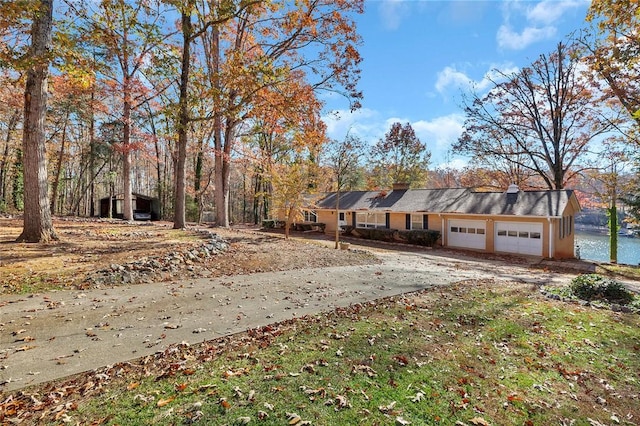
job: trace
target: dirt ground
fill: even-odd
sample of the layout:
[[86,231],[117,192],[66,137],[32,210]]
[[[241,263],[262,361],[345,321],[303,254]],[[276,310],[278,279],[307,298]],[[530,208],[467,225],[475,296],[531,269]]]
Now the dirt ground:
[[230,243],[229,250],[206,259],[198,259],[195,265],[191,262],[180,264],[169,273],[159,274],[153,277],[153,281],[168,281],[183,278],[217,277],[259,272],[281,271],[316,267],[354,265],[371,263],[376,261],[370,253],[354,250],[346,251],[332,249],[327,237],[319,235],[313,236],[306,235],[304,240],[293,238],[286,241],[279,233],[264,233],[248,227],[236,229],[208,228],[204,226],[194,226],[186,230],[174,230],[169,222],[136,222],[130,223],[118,220],[68,219],[56,218],[53,225],[60,240],[49,244],[14,243],[22,229],[22,219],[0,218],[0,294],[29,293],[54,289],[69,289],[86,288],[91,286],[90,276],[97,271],[106,270],[116,265],[122,265],[147,259],[160,259],[172,253],[185,252],[206,244],[207,237],[200,230],[214,232]]

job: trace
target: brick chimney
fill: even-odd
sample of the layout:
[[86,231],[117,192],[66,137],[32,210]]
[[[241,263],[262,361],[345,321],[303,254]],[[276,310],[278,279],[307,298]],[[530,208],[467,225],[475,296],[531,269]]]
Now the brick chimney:
[[392,189],[395,191],[404,190],[408,190],[410,186],[410,184],[406,182],[396,182],[392,184]]

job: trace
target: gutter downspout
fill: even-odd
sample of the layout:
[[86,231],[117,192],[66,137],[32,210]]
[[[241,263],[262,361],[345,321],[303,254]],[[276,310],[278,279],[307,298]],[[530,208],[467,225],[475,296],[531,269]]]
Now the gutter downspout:
[[549,223],[549,258],[554,258],[554,246],[553,242],[554,242],[553,238],[554,234],[554,225],[552,220],[553,218],[552,217],[548,217],[547,219]]

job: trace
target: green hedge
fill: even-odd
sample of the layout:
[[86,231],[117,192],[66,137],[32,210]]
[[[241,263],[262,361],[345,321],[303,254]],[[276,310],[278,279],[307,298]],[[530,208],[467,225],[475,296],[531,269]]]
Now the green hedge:
[[286,223],[286,221],[269,219],[270,220],[263,220],[262,223],[262,227],[266,229],[281,229],[285,227]]
[[406,230],[384,229],[356,228],[351,231],[350,234],[351,235],[365,239],[390,242],[402,242],[410,244],[432,247],[436,245],[441,235],[439,231],[431,230]]
[[363,228],[357,228],[351,232],[351,235],[365,239],[391,242],[396,241],[396,236],[397,230],[391,229],[364,228]]
[[398,235],[399,239],[403,240],[410,244],[412,244],[430,247],[434,247],[440,238],[441,234],[439,231],[433,230],[409,230],[407,231],[398,231]]

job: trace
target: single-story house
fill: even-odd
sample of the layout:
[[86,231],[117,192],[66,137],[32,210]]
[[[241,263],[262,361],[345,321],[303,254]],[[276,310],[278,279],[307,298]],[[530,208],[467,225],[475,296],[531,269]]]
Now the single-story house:
[[492,252],[529,255],[559,259],[575,257],[574,215],[580,211],[580,205],[573,190],[522,191],[515,185],[511,185],[506,192],[479,192],[466,188],[426,189],[408,189],[400,185],[389,191],[349,191],[339,193],[339,223],[336,219],[336,193],[330,193],[305,210],[305,219],[326,223],[326,232],[334,233],[337,225],[349,225],[355,228],[378,228],[402,230],[436,230],[441,232],[441,246]]
[[[134,215],[134,219],[141,220],[158,220],[160,217],[160,204],[158,199],[140,194],[136,193],[132,193],[132,207]],[[100,217],[109,217],[109,203],[111,200],[112,210],[112,217],[122,219],[124,216],[124,196],[121,194],[111,197],[107,197],[100,199]]]

